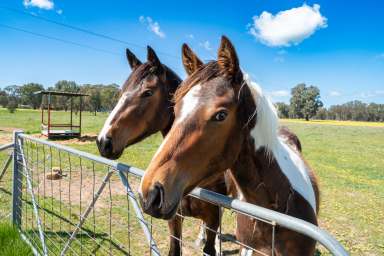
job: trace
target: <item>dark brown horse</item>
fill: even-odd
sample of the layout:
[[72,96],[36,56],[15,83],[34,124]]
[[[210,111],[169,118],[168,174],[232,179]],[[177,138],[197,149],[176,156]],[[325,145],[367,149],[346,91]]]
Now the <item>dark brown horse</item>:
[[[165,136],[169,130],[174,120],[174,115],[172,97],[182,80],[169,68],[160,62],[152,48],[148,47],[148,53],[147,62],[143,64],[138,60],[134,54],[127,49],[127,56],[132,72],[122,88],[120,99],[106,121],[103,128],[98,137],[97,144],[101,155],[110,159],[115,159],[119,158],[127,146],[134,144],[159,131]],[[207,227],[206,234],[206,242],[203,250],[206,254],[215,255],[215,236],[217,235],[209,230],[217,230],[219,223],[219,208],[213,205],[187,196],[182,202],[180,209],[183,215],[201,219]],[[176,216],[169,222],[169,226],[171,235],[169,255],[180,255],[181,251],[179,240],[182,232],[182,217]],[[226,194],[226,189],[223,174],[207,184],[206,188],[222,194]]]
[[[250,81],[240,68],[238,58],[232,43],[223,36],[218,53],[218,60],[201,66],[188,77],[177,90],[175,97],[175,120],[171,129],[147,169],[141,183],[140,193],[142,206],[145,212],[158,218],[169,219],[174,216],[182,198],[197,186],[229,169],[234,179],[239,197],[248,202],[296,217],[317,225],[317,217],[319,196],[316,179],[310,168],[303,159],[297,146],[292,145],[286,136],[279,134],[276,110],[258,86]],[[254,220],[253,225],[249,226],[250,219],[241,216],[238,220],[237,238],[260,251],[271,253],[272,227],[268,224]],[[313,255],[316,243],[312,239],[279,226],[276,232],[275,255]]]

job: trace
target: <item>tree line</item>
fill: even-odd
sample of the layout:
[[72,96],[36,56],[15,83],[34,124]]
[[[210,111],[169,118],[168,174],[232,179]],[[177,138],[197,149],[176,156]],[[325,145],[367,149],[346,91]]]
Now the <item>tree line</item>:
[[[384,122],[384,104],[369,103],[369,104],[357,100],[338,105],[333,105],[328,108],[324,107],[320,95],[320,91],[318,87],[312,85],[308,87],[305,83],[301,83],[291,89],[291,96],[289,104],[281,102],[276,103],[278,111],[279,117],[284,118],[291,118],[331,120],[377,121]],[[118,84],[102,85],[104,84],[88,84],[78,85],[75,81],[60,80],[53,87],[49,87],[48,90],[56,91],[73,92],[88,94],[89,96],[83,98],[83,109],[94,113],[112,110],[118,99],[120,91]],[[42,102],[42,96],[34,93],[38,91],[44,90],[44,86],[37,83],[29,83],[20,86],[16,85],[7,86],[2,90],[0,90],[0,105],[8,108],[12,113],[17,107],[38,109]],[[51,101],[51,107],[56,110],[68,110],[71,103],[69,97],[57,96],[52,96]],[[73,103],[76,112],[79,108],[79,99],[74,98]]]
[[324,107],[320,97],[320,90],[315,86],[307,86],[306,84],[302,83],[291,89],[291,94],[290,103],[288,104],[281,102],[276,103],[278,111],[279,117],[284,118],[302,118],[307,120],[311,119],[328,120],[342,120],[365,121],[369,121],[384,122],[384,104],[370,103],[369,104],[356,100],[338,105],[333,105],[328,108]]
[[[68,92],[83,93],[90,96],[83,97],[83,110],[95,112],[106,111],[113,109],[118,99],[120,90],[118,84],[111,84],[107,85],[99,84],[90,84],[78,85],[75,81],[60,80],[53,87],[49,87],[47,90]],[[36,83],[29,83],[20,86],[18,85],[11,85],[6,87],[2,90],[0,90],[0,105],[9,109],[10,112],[14,112],[15,108],[29,108],[36,109],[40,107],[42,102],[42,94],[34,94],[38,91],[45,90],[43,85]],[[51,108],[57,110],[64,110],[66,111],[70,108],[71,102],[70,98],[65,96],[51,96]],[[75,97],[72,104],[76,112],[79,108],[80,104],[79,98]],[[44,104],[48,104],[47,103],[45,98]]]

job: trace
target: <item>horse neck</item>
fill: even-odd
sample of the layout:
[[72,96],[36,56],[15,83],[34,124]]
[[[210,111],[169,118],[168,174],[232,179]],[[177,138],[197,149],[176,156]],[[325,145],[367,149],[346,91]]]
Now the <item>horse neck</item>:
[[270,194],[266,185],[263,180],[265,171],[275,165],[275,161],[270,159],[263,148],[256,152],[255,149],[254,141],[248,134],[245,139],[238,157],[231,169],[231,172],[233,177],[241,199],[245,201],[269,208],[271,201]]
[[[252,137],[248,136],[232,169],[232,174],[235,180],[236,186],[243,200],[268,208],[282,212],[286,212],[289,208],[288,204],[293,197],[299,195],[308,203],[308,207],[312,207],[317,213],[319,199],[317,186],[311,175],[305,172],[312,172],[301,168],[307,168],[300,165],[300,162],[305,165],[304,161],[300,160],[299,156],[292,159],[293,155],[285,155],[284,152],[290,152],[294,154],[292,150],[284,151],[284,148],[291,147],[283,141],[279,140],[279,152],[276,156],[264,147],[260,147],[255,151],[254,141]],[[287,165],[285,170],[281,169],[281,160]],[[305,171],[304,175],[300,174]]]
[[178,87],[181,83],[182,81],[179,76],[178,76],[169,68],[165,66],[166,74],[166,85],[168,89],[168,99],[167,97],[168,104],[167,111],[169,111],[169,118],[168,122],[161,131],[163,138],[166,136],[170,129],[173,123],[175,118],[174,109],[174,104],[172,101],[173,96]]

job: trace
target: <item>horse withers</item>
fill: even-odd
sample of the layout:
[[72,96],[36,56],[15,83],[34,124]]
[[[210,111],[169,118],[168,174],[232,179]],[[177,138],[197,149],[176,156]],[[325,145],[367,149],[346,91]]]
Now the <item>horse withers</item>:
[[[126,147],[130,146],[159,131],[165,136],[168,132],[174,120],[173,102],[172,97],[182,80],[169,68],[165,65],[161,63],[155,52],[152,48],[148,47],[147,62],[143,63],[130,51],[127,49],[126,53],[132,72],[122,87],[121,94],[117,104],[107,119],[97,139],[97,144],[100,154],[105,157],[111,159],[116,159],[120,157]],[[208,228],[204,231],[206,239],[203,251],[209,255],[215,255],[215,241],[216,233],[210,230],[217,230],[219,223],[219,207],[190,197],[186,197],[182,200],[180,211],[184,216],[189,216],[201,219]],[[181,255],[180,241],[182,230],[182,217],[178,216],[174,216],[168,223],[171,235],[170,244],[169,255]],[[210,181],[204,188],[212,190],[219,193],[226,194],[226,189],[223,174]]]
[[[175,120],[163,143],[149,165],[141,182],[140,194],[142,206],[145,212],[155,217],[166,219],[173,218],[183,197],[204,181],[219,175],[226,169],[230,169],[239,197],[248,202],[299,218],[317,225],[317,215],[319,204],[319,192],[314,174],[302,157],[299,148],[291,144],[288,138],[279,132],[276,110],[257,84],[253,83],[240,69],[239,61],[233,45],[227,38],[223,36],[218,53],[218,60],[210,62],[199,67],[184,81],[175,93]],[[238,214],[237,238],[254,248],[265,253],[271,253],[272,229],[270,225]],[[316,242],[305,236],[290,230],[280,227],[276,230],[274,255],[313,255]],[[254,225],[249,225],[251,220]]]

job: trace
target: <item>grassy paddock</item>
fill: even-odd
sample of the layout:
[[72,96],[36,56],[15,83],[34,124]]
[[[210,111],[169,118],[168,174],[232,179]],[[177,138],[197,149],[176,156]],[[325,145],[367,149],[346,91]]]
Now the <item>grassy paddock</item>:
[[1,222],[0,225],[0,255],[3,256],[11,256],[22,255],[24,256],[33,255],[33,254],[29,246],[21,239],[19,234],[17,230],[11,226],[8,222]]
[[[332,234],[354,255],[384,255],[384,228],[382,224],[384,219],[384,158],[384,123],[321,121],[282,120],[282,123],[297,133],[303,145],[304,156],[315,170],[319,179],[321,193],[320,226]],[[30,133],[39,133],[40,112],[31,110],[17,110],[15,114],[10,114],[4,109],[0,109],[0,144],[11,140],[11,130],[15,128],[21,128]],[[120,160],[142,168],[146,167],[161,141],[161,136],[157,134],[126,150]],[[96,117],[89,113],[84,113],[84,134],[96,135],[108,115],[99,113]],[[69,141],[56,141],[97,155],[97,149],[94,141],[85,141],[71,140]],[[67,118],[68,113],[59,112],[56,118]],[[233,222],[233,218],[225,217],[225,223]],[[5,158],[5,154],[0,154],[0,161]],[[0,200],[5,197],[0,190]],[[0,186],[5,186],[1,182]],[[166,232],[166,227],[162,231]]]

